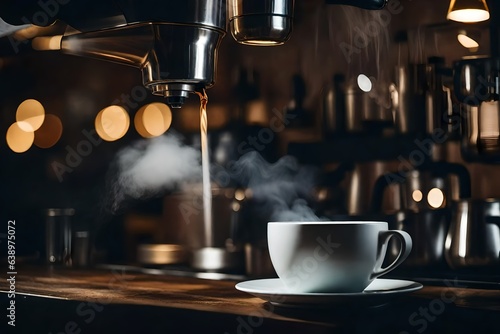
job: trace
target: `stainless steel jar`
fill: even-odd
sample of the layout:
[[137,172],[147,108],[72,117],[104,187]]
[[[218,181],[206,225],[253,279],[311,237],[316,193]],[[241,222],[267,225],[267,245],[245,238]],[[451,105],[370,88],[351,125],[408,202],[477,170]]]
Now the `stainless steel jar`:
[[450,227],[447,236],[445,246],[445,257],[448,264],[454,269],[472,267],[500,267],[500,199],[495,199],[491,198],[483,200],[461,200],[454,203],[454,208]]
[[257,46],[267,46],[280,45],[286,42],[289,38],[292,30],[293,16],[294,0],[229,0],[229,16],[230,30],[232,35],[238,43]]
[[469,160],[496,161],[500,160],[500,101],[482,101],[479,106],[469,105],[462,105],[463,114],[462,121],[462,151],[465,158]]
[[240,219],[241,202],[244,198],[244,191],[231,188],[212,188],[212,224],[208,225],[204,220],[203,207],[203,200],[199,185],[195,184],[178,193],[167,196],[164,201],[163,215],[165,223],[165,234],[176,235],[176,239],[185,246],[189,254],[189,263],[194,269],[206,271],[231,271],[244,270],[244,250],[241,240],[236,240],[241,228]]

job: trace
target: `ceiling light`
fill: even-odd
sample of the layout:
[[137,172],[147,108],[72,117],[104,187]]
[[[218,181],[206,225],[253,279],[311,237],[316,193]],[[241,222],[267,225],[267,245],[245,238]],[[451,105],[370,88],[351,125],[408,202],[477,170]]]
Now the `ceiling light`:
[[447,19],[459,22],[466,23],[474,23],[484,21],[489,19],[490,15],[488,7],[485,0],[451,0],[447,16]]

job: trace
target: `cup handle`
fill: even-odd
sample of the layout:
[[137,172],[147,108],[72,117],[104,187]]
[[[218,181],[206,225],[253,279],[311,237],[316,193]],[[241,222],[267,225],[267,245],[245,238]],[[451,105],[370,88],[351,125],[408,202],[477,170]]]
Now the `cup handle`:
[[399,253],[397,257],[391,264],[384,268],[379,268],[374,271],[371,276],[372,279],[378,277],[387,273],[391,271],[401,264],[409,255],[411,251],[412,247],[412,240],[410,236],[407,232],[398,230],[390,230],[386,231],[380,232],[379,239],[381,243],[380,246],[379,251],[383,250],[383,246],[386,246],[391,238],[395,237],[399,240],[400,244],[400,249]]

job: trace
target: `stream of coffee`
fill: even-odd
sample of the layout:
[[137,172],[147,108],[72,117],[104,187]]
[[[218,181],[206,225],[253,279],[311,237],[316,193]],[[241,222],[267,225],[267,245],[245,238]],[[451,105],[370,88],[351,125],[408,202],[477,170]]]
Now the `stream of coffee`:
[[212,219],[212,198],[210,174],[210,165],[208,145],[207,134],[208,127],[207,116],[207,107],[208,97],[204,88],[203,91],[197,93],[200,98],[200,127],[201,141],[202,163],[202,177],[203,189],[202,193],[203,197],[204,221],[205,239],[205,247],[211,247],[213,242]]

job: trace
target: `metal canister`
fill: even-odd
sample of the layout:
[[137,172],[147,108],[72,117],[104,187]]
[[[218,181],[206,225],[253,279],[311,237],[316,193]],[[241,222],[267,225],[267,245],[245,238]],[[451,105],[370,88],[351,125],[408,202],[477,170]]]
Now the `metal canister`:
[[46,232],[46,260],[51,264],[62,264],[68,266],[72,266],[72,232],[71,217],[75,215],[75,210],[71,208],[51,208],[46,210],[46,224],[45,228]]
[[447,263],[454,269],[463,268],[493,267],[500,268],[500,199],[489,198],[491,199],[475,200],[468,199],[455,202],[451,224],[447,236],[445,246],[445,255]]

